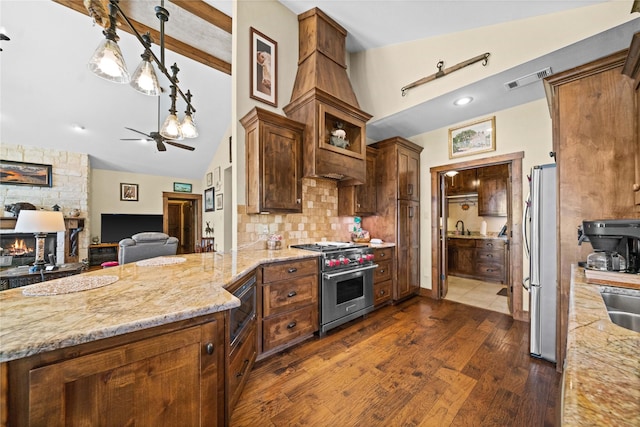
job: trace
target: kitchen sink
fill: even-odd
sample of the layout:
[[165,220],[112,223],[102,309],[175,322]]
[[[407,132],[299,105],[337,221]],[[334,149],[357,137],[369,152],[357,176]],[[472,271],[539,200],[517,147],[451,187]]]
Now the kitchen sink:
[[634,295],[610,292],[605,289],[601,293],[610,318],[612,322],[622,327],[638,332],[640,332],[640,292]]

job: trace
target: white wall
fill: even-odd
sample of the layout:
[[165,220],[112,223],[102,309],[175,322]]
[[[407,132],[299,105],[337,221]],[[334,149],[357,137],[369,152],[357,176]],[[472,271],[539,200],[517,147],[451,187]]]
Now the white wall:
[[[548,153],[552,150],[552,134],[551,119],[545,98],[527,104],[494,113],[496,120],[496,151],[452,160],[448,158],[448,128],[443,128],[411,138],[412,141],[424,147],[421,157],[421,199],[425,205],[421,210],[421,287],[431,289],[431,224],[431,211],[430,202],[431,198],[430,171],[431,167],[498,155],[524,151],[525,155],[523,159],[523,199],[527,194],[527,176],[532,166],[539,164],[553,163]],[[529,270],[526,263],[523,271]],[[515,283],[521,278],[514,278]],[[453,123],[450,127],[460,125]]]
[[[181,178],[139,174],[121,172],[98,169],[91,169],[90,203],[91,237],[100,236],[101,228],[101,213],[139,214],[163,214],[163,192],[173,192],[173,182],[192,183],[192,192],[198,194],[204,192],[200,181]],[[120,201],[120,187],[121,183],[138,184],[138,201]]]
[[[351,55],[351,71],[352,83],[362,109],[373,115],[375,121],[506,70],[636,18],[635,14],[630,14],[631,0],[602,2],[593,6],[578,8],[563,12],[504,23],[487,27],[374,49]],[[419,87],[411,89],[407,96],[402,97],[400,89],[408,84],[436,71],[435,66],[438,60],[445,60],[447,67],[484,53],[490,52],[491,56],[487,66],[470,67]]]

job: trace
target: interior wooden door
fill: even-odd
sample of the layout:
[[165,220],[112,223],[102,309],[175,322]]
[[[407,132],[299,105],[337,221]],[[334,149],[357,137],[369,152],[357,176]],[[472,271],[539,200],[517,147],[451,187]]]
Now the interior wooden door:
[[182,205],[182,209],[181,213],[182,219],[182,227],[181,231],[182,237],[180,245],[182,250],[180,253],[193,253],[195,246],[195,240],[193,218],[193,201],[185,201]]

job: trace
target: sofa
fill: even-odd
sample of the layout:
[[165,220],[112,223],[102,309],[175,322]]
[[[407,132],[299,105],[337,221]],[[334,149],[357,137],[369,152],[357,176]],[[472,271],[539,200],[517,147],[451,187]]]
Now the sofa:
[[130,238],[122,239],[119,243],[118,262],[120,265],[154,257],[172,255],[176,255],[179,241],[176,237],[171,237],[164,233],[156,232],[143,232],[134,235]]

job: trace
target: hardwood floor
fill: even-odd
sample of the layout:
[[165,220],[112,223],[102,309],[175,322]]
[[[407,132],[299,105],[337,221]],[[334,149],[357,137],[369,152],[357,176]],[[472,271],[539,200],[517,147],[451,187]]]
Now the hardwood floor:
[[449,301],[436,301],[422,297],[416,297],[399,305],[382,308],[367,317],[332,330],[322,339],[316,338],[256,364],[232,416],[231,426],[555,426],[560,378],[553,365],[530,357],[528,346],[528,324],[514,320],[507,315]]

